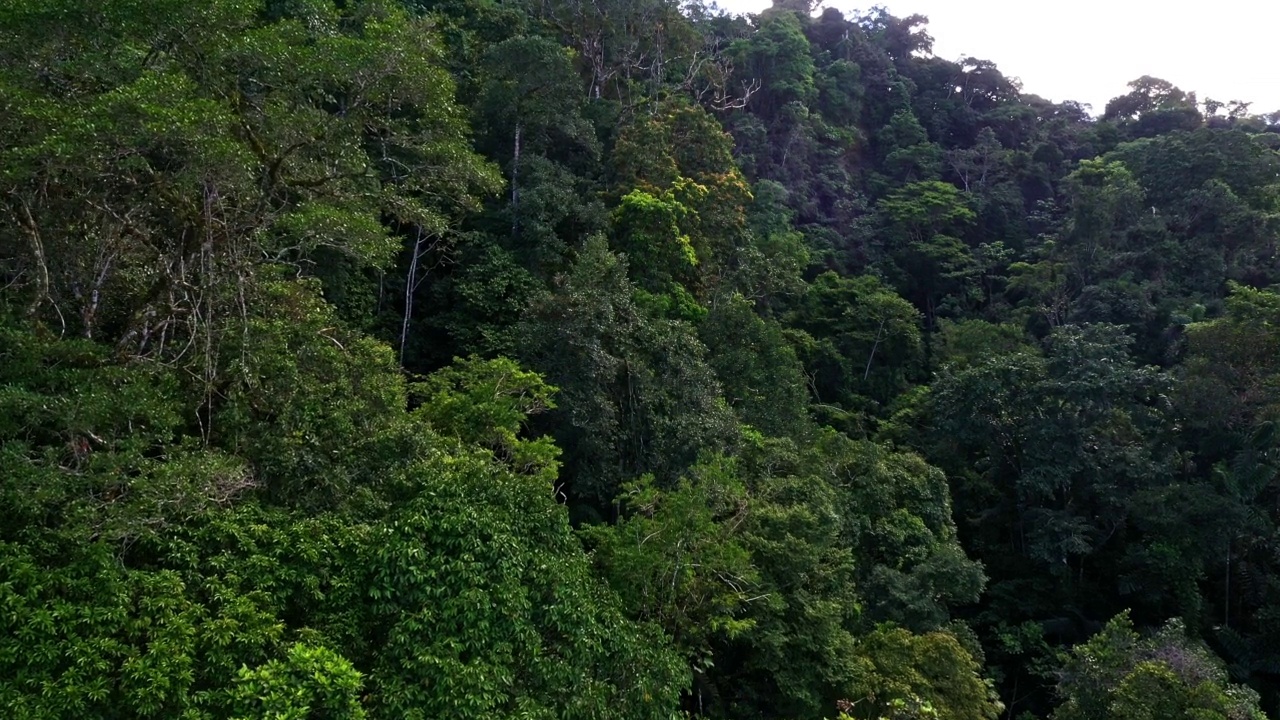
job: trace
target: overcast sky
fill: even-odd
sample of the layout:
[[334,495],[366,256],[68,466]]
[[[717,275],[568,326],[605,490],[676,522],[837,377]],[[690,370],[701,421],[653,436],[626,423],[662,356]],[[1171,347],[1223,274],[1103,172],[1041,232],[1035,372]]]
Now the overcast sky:
[[[1262,113],[1280,110],[1280,0],[1217,0],[1193,3],[1187,0],[889,0],[856,3],[846,0],[828,0],[822,7],[835,7],[847,12],[880,3],[898,17],[914,14],[927,15],[936,55],[954,60],[965,54],[995,62],[1005,75],[1022,79],[1023,90],[1055,101],[1074,100],[1091,104],[1098,115],[1109,99],[1127,92],[1126,83],[1143,75],[1157,76],[1199,96],[1225,102],[1237,99],[1252,102],[1251,112]],[[733,12],[758,12],[771,4],[770,0],[719,0],[719,5]]]

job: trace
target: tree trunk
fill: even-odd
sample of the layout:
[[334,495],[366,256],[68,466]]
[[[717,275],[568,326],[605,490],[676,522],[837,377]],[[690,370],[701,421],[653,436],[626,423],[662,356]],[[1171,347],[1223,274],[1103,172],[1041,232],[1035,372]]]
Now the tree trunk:
[[518,229],[518,215],[519,197],[518,174],[521,151],[522,125],[517,124],[514,136],[514,151],[511,175],[511,204],[512,226],[511,230],[513,237],[517,235]]

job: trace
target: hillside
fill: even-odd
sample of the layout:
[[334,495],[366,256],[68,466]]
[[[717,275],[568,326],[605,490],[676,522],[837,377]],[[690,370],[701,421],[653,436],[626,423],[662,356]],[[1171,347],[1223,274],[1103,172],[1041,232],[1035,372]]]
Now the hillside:
[[145,0],[13,0],[0,6],[0,590],[0,714],[14,718],[612,718],[1057,720],[1252,719],[1280,715],[1280,119],[1206,99],[1148,75],[1093,118],[1080,105],[1039,99],[984,60],[933,57],[926,18],[823,10],[790,0],[749,18],[663,0]]

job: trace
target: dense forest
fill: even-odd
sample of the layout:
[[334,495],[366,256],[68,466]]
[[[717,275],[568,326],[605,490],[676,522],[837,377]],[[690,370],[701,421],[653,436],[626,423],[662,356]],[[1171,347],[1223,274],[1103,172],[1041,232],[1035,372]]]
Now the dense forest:
[[0,9],[0,709],[5,718],[542,719],[1253,720],[1280,715],[1280,118],[1143,77],[1100,110],[1036,97],[984,59],[934,57],[925,17],[823,10],[792,0],[750,17],[668,0],[6,0]]

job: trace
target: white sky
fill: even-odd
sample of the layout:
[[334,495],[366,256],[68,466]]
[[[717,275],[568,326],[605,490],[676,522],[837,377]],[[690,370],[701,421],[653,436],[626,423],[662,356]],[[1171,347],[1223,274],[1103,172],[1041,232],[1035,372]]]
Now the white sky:
[[[965,54],[995,62],[1005,76],[1021,78],[1024,91],[1057,101],[1075,100],[1093,105],[1093,112],[1100,115],[1109,99],[1127,92],[1126,83],[1143,75],[1158,76],[1203,99],[1252,101],[1251,112],[1262,113],[1280,110],[1280,0],[1218,0],[1194,3],[1188,0],[886,0],[827,0],[821,7],[833,6],[847,13],[881,3],[896,17],[921,14],[929,18],[928,32],[935,39],[934,54],[954,60]],[[719,5],[732,12],[758,12],[772,4],[770,0],[719,0]]]

